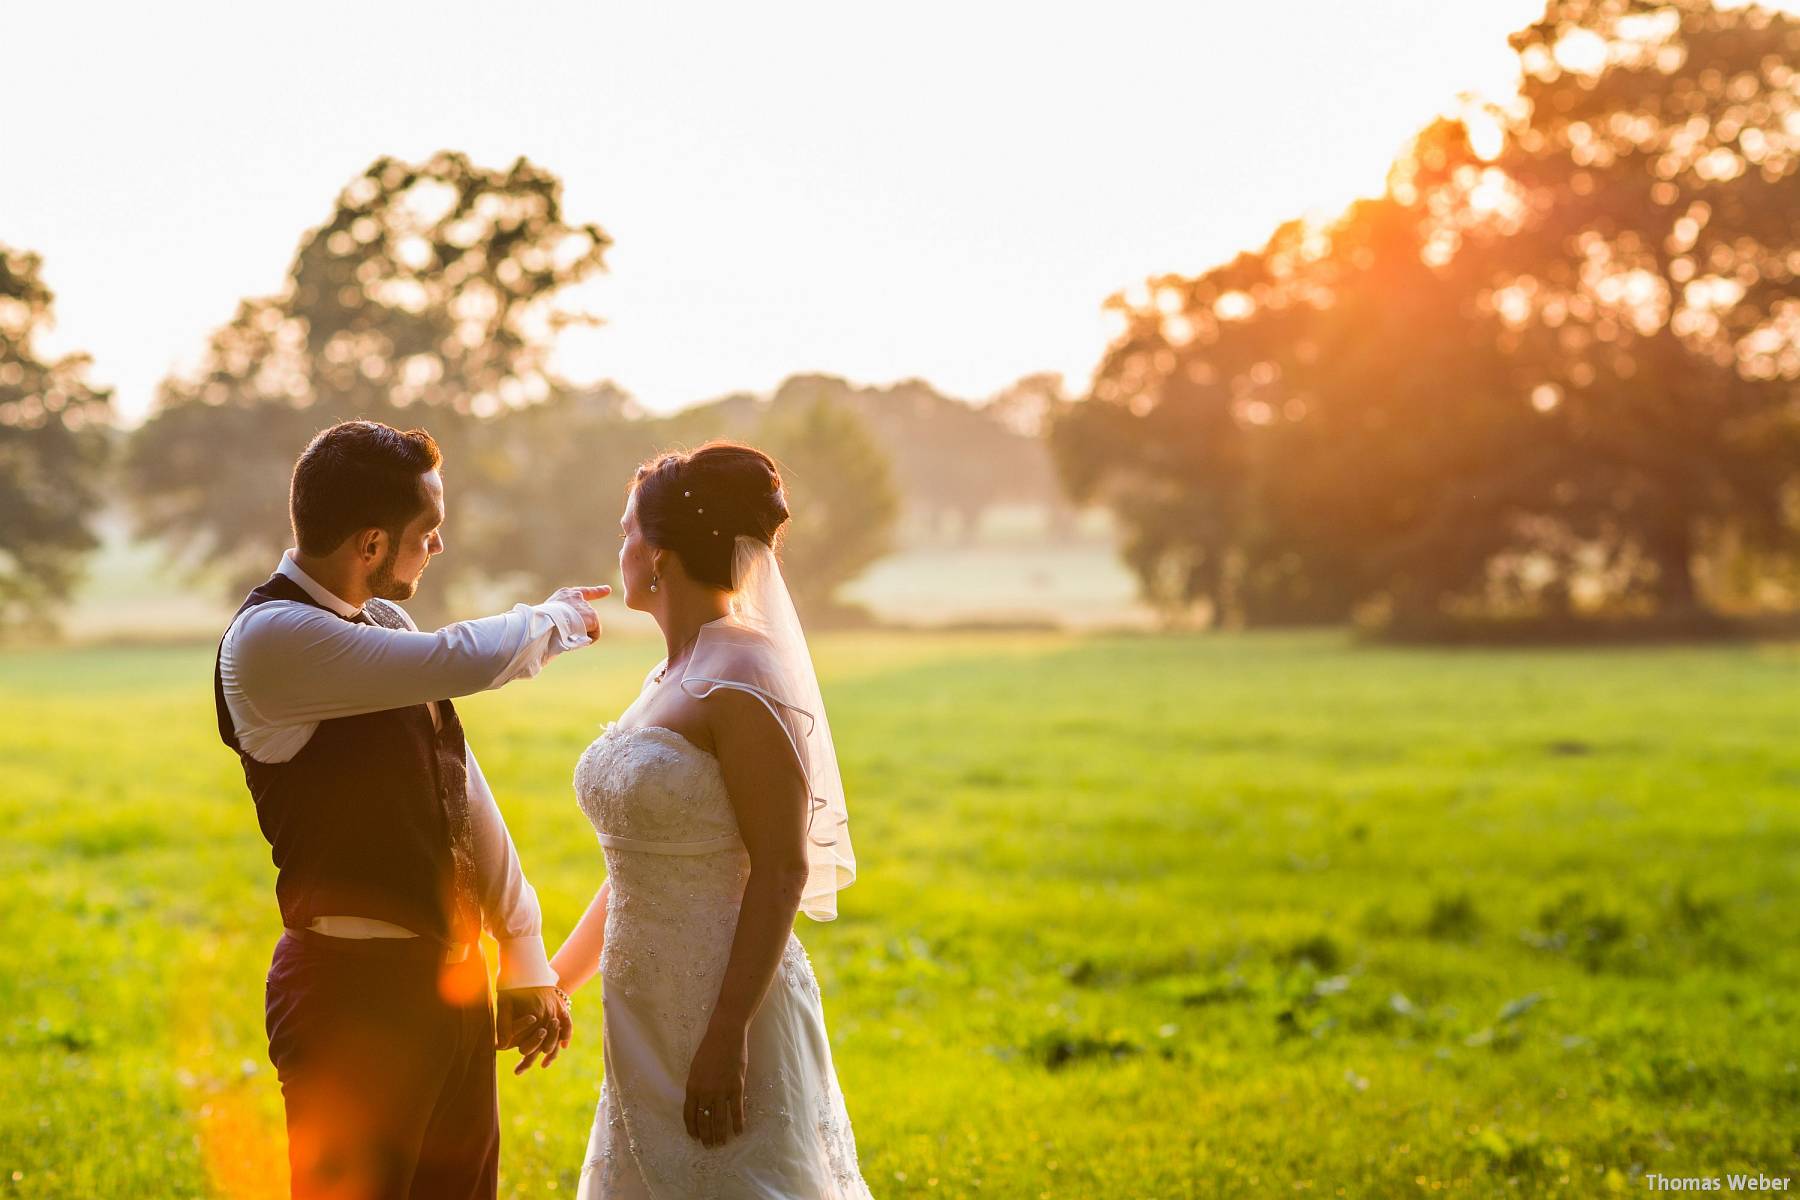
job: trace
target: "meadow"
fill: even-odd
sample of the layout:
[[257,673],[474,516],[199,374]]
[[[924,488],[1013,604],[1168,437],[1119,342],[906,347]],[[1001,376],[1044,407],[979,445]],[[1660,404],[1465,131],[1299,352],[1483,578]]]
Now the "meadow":
[[[1592,651],[1446,651],[1364,647],[1337,633],[1172,636],[948,633],[841,633],[816,643],[850,796],[860,873],[834,924],[798,923],[817,971],[867,1181],[884,1197],[1593,1196],[1646,1190],[1643,1174],[1796,1173],[1800,1151],[1800,644]],[[0,658],[0,1197],[283,1196],[279,1097],[262,1036],[262,979],[278,926],[270,866],[234,761],[213,732],[210,645],[24,649]],[[553,945],[601,881],[601,857],[569,787],[576,754],[629,699],[660,645],[623,637],[553,664],[539,679],[462,702],[466,722],[543,903]],[[504,1195],[572,1194],[600,1079],[598,990],[577,995],[577,1041],[550,1071],[502,1077]]]

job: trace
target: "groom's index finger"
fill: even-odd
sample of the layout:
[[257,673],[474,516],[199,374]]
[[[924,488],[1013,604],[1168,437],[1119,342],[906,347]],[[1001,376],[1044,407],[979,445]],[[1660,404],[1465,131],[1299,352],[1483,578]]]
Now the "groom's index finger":
[[585,599],[594,599],[603,598],[611,594],[611,585],[596,585],[594,586],[582,586],[577,588]]

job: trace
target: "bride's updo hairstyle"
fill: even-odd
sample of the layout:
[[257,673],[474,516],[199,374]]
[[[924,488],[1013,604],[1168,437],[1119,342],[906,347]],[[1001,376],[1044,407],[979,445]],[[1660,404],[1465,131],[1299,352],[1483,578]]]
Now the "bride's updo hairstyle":
[[634,477],[637,522],[650,545],[676,552],[691,579],[728,591],[733,588],[732,567],[736,538],[746,534],[778,549],[782,528],[790,517],[781,478],[773,459],[758,449],[740,443],[713,441],[691,451],[662,454],[640,465]]

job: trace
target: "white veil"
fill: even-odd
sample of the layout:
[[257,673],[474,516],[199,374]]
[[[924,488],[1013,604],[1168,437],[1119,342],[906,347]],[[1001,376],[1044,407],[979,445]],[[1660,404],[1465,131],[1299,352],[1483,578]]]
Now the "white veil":
[[807,782],[811,807],[808,816],[807,845],[809,871],[800,907],[812,919],[826,922],[837,917],[836,892],[854,881],[855,869],[844,790],[822,698],[808,646],[772,547],[756,537],[741,535],[735,539],[732,567],[732,615],[703,625],[679,683],[686,693],[701,699],[722,687],[746,691],[761,700],[786,732]]

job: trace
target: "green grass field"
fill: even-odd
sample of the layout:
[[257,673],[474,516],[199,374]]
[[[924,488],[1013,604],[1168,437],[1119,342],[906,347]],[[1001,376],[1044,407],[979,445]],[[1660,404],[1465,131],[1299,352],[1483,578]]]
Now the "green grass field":
[[[819,654],[848,785],[861,873],[834,925],[799,924],[817,970],[866,1176],[879,1197],[1587,1195],[1647,1190],[1641,1174],[1798,1173],[1800,1138],[1800,645],[1540,654],[1370,649],[1331,634],[1184,637],[871,634],[820,639]],[[262,979],[278,926],[270,868],[236,764],[212,731],[210,647],[25,651],[0,663],[0,1196],[140,1198],[282,1194],[279,1096],[261,1036]],[[632,694],[658,646],[624,639],[555,663],[540,678],[461,705],[557,937],[600,883],[601,857],[569,788],[574,757]],[[597,990],[577,996],[578,1041],[550,1072],[502,1078],[504,1195],[572,1193],[600,1078]]]

